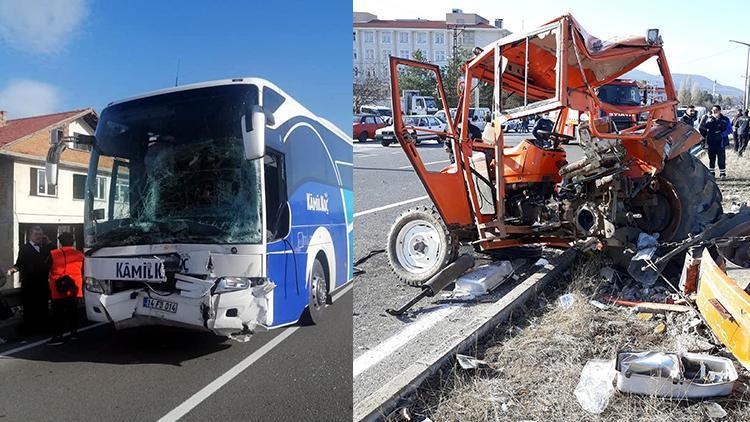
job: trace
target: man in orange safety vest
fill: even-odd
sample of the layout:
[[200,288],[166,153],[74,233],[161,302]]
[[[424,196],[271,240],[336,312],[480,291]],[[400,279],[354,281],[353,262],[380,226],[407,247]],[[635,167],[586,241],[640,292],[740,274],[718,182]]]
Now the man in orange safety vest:
[[77,307],[78,299],[83,297],[82,285],[84,254],[73,247],[75,237],[69,232],[64,232],[57,237],[62,247],[51,251],[51,265],[49,283],[52,301],[53,327],[53,336],[48,344],[53,345],[63,344],[63,334],[66,323],[71,331],[71,339],[76,340],[78,336],[78,320]]

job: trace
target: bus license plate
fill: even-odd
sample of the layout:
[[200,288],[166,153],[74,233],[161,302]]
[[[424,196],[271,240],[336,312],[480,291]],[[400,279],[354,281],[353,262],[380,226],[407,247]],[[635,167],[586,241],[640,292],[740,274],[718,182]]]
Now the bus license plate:
[[177,303],[173,302],[166,301],[154,298],[144,297],[143,300],[143,305],[145,308],[149,308],[172,313],[176,313],[178,305]]

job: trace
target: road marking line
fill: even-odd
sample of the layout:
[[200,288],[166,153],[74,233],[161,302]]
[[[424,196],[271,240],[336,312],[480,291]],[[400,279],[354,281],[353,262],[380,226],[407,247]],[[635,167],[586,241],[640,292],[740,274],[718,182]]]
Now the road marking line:
[[349,281],[347,285],[345,287],[341,288],[333,293],[331,298],[334,302],[336,301],[343,295],[353,288],[353,281]]
[[286,329],[278,335],[233,367],[171,411],[158,420],[159,422],[176,421],[185,415],[242,372],[284,340],[289,337],[301,327],[295,326]]
[[[448,163],[451,161],[449,160],[438,160],[440,161],[435,161],[423,163],[424,166],[432,165],[433,164]],[[411,164],[403,166],[397,168],[400,169],[406,169],[414,167]]]
[[457,305],[452,305],[448,306],[444,306],[419,319],[401,331],[355,359],[353,365],[353,377],[356,377],[370,368],[406,344],[421,333],[427,330],[461,307]]
[[376,212],[396,207],[410,203],[421,201],[430,197],[427,195],[422,196],[391,204],[355,213],[354,214],[354,218]]
[[[52,338],[47,336],[47,338],[22,346],[0,353],[0,358],[6,357],[10,357],[10,355],[44,344],[45,344]],[[79,329],[79,333],[107,324],[109,322],[98,322]],[[70,334],[69,332],[64,334]]]

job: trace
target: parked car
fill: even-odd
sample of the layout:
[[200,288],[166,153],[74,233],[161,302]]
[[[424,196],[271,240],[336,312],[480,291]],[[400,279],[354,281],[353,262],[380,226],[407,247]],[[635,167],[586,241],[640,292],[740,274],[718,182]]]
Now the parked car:
[[364,142],[375,137],[377,130],[386,126],[386,122],[379,116],[370,114],[364,115],[353,115],[353,138],[359,140],[360,142]]
[[384,106],[370,105],[362,105],[359,110],[361,114],[372,114],[380,116],[384,120],[389,120],[392,116],[392,110],[389,108]]
[[[469,109],[470,123],[477,127],[482,131],[487,123],[485,119],[487,115],[491,113],[490,109],[485,107],[475,108],[472,107]],[[444,110],[440,110],[433,115],[440,120],[445,124],[447,124],[446,118],[446,114]],[[456,108],[451,108],[450,111],[452,120],[454,119],[456,114]]]
[[[444,132],[446,124],[434,115],[423,115],[419,116],[404,116],[403,121],[405,126],[416,128],[411,130],[412,135],[415,136],[415,144],[418,145],[424,140],[432,139],[441,140],[441,136],[431,132],[421,131],[418,129],[426,129],[435,132]],[[388,146],[392,143],[397,142],[394,132],[394,126],[390,125],[376,131],[376,140],[380,141],[383,146]]]

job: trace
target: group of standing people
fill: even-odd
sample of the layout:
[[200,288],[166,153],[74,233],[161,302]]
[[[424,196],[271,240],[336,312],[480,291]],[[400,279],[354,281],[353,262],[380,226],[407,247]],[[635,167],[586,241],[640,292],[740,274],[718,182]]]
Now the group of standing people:
[[17,272],[20,276],[23,313],[22,334],[26,336],[45,331],[50,327],[49,312],[51,299],[52,318],[51,325],[53,335],[49,344],[62,344],[63,334],[66,324],[71,331],[70,339],[78,339],[78,313],[77,308],[78,300],[83,297],[82,283],[84,255],[74,247],[74,237],[72,233],[66,232],[60,234],[57,239],[61,246],[56,249],[46,237],[40,226],[31,226],[26,233],[27,241],[20,249],[15,265],[8,269],[9,276]]
[[[737,117],[732,120],[722,113],[720,105],[714,105],[709,113],[705,114],[700,120],[698,128],[704,138],[709,160],[709,171],[716,178],[716,165],[718,164],[720,179],[726,179],[726,149],[729,145],[729,135],[733,134],[734,144],[734,151],[741,157],[750,142],[750,117],[747,110],[741,110]],[[680,121],[693,126],[697,118],[696,108],[690,104]]]

